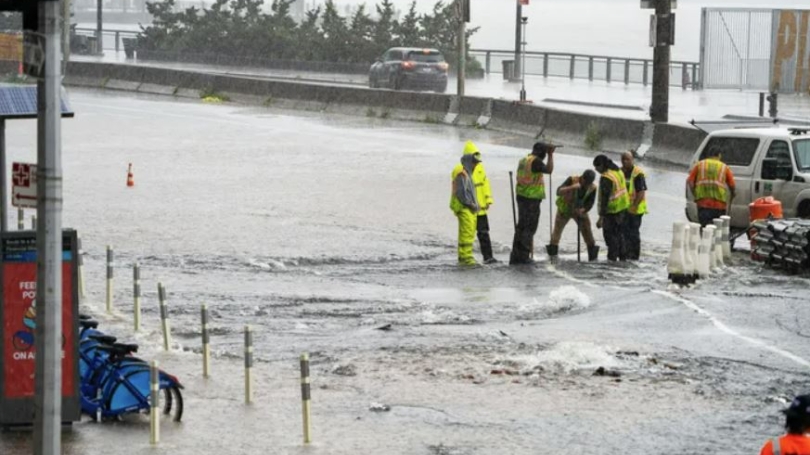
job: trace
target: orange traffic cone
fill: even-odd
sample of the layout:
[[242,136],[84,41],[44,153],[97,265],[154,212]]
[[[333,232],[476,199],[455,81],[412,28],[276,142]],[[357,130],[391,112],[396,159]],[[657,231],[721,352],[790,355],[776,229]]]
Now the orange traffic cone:
[[127,187],[134,187],[134,177],[132,171],[132,164],[130,163],[128,168],[127,181]]

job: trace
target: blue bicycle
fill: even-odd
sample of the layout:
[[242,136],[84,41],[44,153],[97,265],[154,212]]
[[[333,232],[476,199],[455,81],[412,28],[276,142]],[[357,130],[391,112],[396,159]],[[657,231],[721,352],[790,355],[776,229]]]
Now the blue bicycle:
[[[150,378],[151,374],[150,366],[144,361],[132,355],[138,351],[138,345],[117,343],[117,339],[97,330],[98,322],[84,319],[79,322],[81,326],[80,339],[80,399],[83,412],[97,420],[102,419],[119,418],[126,414],[147,412],[151,410],[150,398],[151,394]],[[163,415],[170,415],[174,421],[180,421],[183,413],[182,386],[177,378],[161,370],[159,374],[159,387],[163,396]]]

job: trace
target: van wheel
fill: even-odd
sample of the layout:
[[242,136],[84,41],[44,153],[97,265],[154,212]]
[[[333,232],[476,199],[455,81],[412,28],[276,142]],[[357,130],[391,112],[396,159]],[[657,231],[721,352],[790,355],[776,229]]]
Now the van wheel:
[[799,206],[797,210],[797,216],[800,218],[806,219],[810,219],[810,200],[804,200]]

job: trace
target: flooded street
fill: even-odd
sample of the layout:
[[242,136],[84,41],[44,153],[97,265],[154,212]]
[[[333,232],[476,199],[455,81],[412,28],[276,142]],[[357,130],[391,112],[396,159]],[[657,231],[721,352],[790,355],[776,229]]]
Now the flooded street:
[[[786,399],[806,390],[810,364],[808,278],[785,276],[749,261],[745,251],[735,252],[732,266],[686,290],[668,285],[666,267],[673,221],[683,219],[685,169],[647,168],[650,212],[642,227],[642,260],[636,264],[607,264],[604,249],[598,263],[576,263],[576,232],[571,225],[562,237],[560,261],[550,265],[542,251],[549,238],[549,203],[545,200],[535,244],[539,263],[526,267],[507,267],[513,232],[509,175],[532,142],[505,133],[429,124],[312,114],[226,104],[218,105],[106,92],[70,90],[75,119],[63,120],[64,226],[77,229],[84,244],[88,295],[81,308],[98,317],[104,330],[142,344],[141,357],[156,360],[186,385],[183,423],[164,422],[161,446],[150,448],[147,417],[100,425],[85,419],[65,435],[65,454],[421,454],[440,455],[569,452],[592,454],[711,453],[755,453],[766,439],[780,433]],[[448,208],[451,172],[468,138],[480,147],[496,201],[489,218],[498,265],[469,269],[456,267],[456,219]],[[313,445],[302,447],[300,388],[297,361],[303,351],[312,355]],[[8,123],[9,161],[35,161],[35,121]],[[242,330],[247,323],[256,330],[255,404],[243,405]],[[204,302],[212,309],[213,378],[203,380],[198,310]],[[589,152],[563,149],[555,156],[554,189],[568,176],[592,167]],[[156,283],[167,286],[174,343],[173,352],[161,353]],[[141,264],[145,330],[132,334],[132,263]],[[114,246],[116,257],[115,313],[104,315],[106,245]],[[31,454],[30,433],[0,433],[0,455]],[[127,163],[133,163],[135,188],[125,187]],[[390,411],[371,412],[372,403],[388,404]]]

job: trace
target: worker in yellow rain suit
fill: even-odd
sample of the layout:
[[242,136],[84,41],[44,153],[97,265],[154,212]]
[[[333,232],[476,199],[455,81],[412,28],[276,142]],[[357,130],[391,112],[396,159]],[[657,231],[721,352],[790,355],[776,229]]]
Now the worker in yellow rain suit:
[[473,155],[477,162],[471,177],[476,190],[476,195],[479,206],[476,223],[477,235],[484,264],[491,264],[499,262],[493,256],[492,246],[489,231],[489,224],[487,212],[494,202],[489,181],[481,159],[481,153],[477,146],[471,141],[466,141],[463,153],[465,155]]
[[450,208],[458,219],[458,260],[460,265],[469,266],[477,265],[473,255],[473,243],[476,235],[477,225],[477,214],[480,209],[472,176],[478,161],[474,154],[464,154],[461,159],[461,164],[456,166],[451,174],[452,188],[450,202]]

